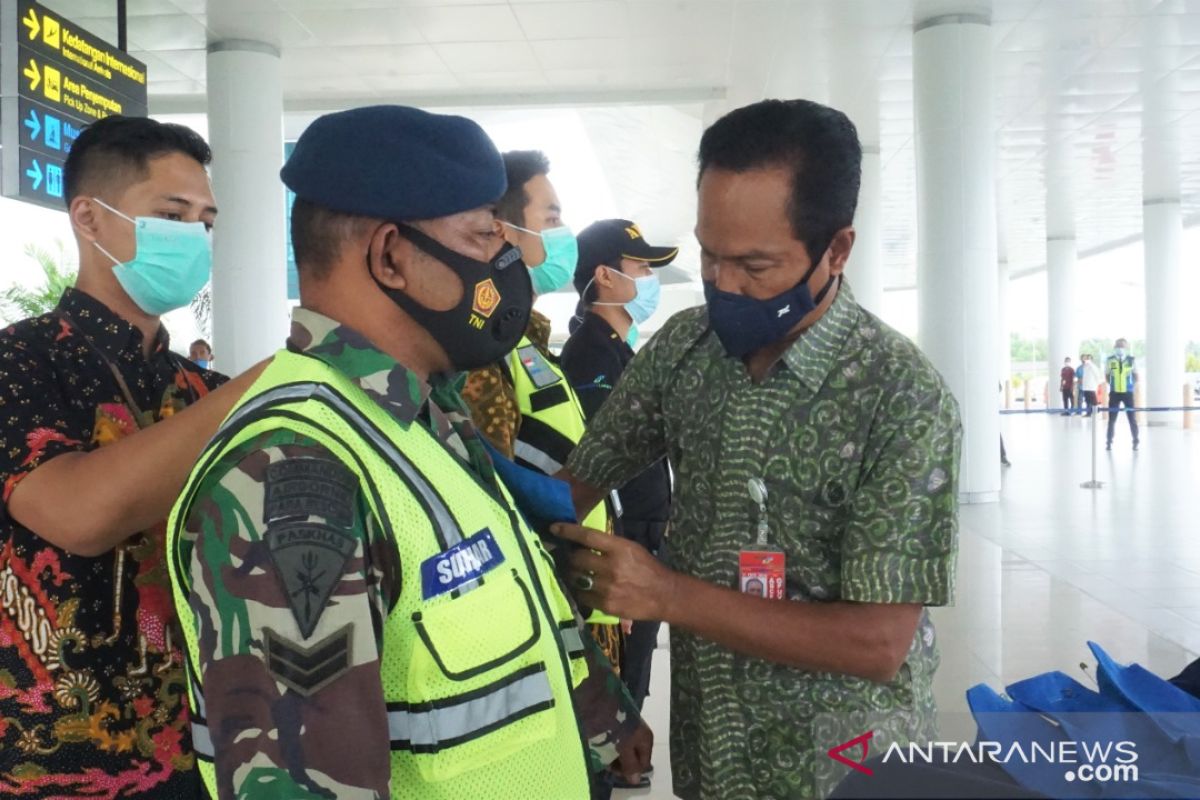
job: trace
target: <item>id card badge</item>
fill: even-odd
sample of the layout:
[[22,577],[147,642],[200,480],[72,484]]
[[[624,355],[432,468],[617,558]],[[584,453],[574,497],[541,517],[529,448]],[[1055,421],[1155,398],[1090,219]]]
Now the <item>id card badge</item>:
[[774,600],[786,599],[785,586],[786,579],[785,570],[785,554],[780,550],[761,549],[743,550],[739,552],[739,588],[742,593]]

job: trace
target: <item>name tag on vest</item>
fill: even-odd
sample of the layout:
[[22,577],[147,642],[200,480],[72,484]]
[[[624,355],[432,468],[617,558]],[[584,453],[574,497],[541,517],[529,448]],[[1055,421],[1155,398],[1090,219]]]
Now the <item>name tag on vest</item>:
[[543,356],[533,345],[518,349],[518,358],[530,379],[538,389],[544,388],[558,382],[560,379]]
[[504,562],[505,558],[497,545],[491,532],[486,528],[451,548],[424,561],[421,566],[422,590],[423,598],[427,600],[451,591],[478,579]]

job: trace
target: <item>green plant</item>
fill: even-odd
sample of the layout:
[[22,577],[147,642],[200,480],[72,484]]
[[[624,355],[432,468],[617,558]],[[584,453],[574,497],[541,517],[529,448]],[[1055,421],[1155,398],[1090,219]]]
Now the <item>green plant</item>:
[[1010,337],[1010,352],[1012,360],[1019,363],[1041,362],[1046,360],[1048,352],[1048,344],[1045,338],[1033,340],[1025,338],[1019,334],[1013,332]]
[[40,286],[30,287],[14,284],[0,293],[0,315],[11,321],[42,315],[54,309],[65,290],[75,284],[77,266],[68,262],[66,251],[61,240],[55,240],[54,252],[32,243],[26,244],[24,251],[25,255],[37,262],[43,273],[44,281]]

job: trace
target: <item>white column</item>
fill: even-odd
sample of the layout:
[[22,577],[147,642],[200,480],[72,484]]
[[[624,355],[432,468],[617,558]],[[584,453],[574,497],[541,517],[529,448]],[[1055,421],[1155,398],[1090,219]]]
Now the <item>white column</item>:
[[1075,280],[1077,255],[1075,237],[1053,237],[1046,241],[1048,300],[1048,351],[1047,360],[1049,387],[1048,407],[1063,408],[1063,401],[1059,387],[1059,377],[1065,358],[1072,357],[1072,366],[1077,366],[1079,341],[1074,324],[1074,313],[1076,293]]
[[220,211],[214,237],[213,316],[213,346],[222,370],[234,375],[282,347],[288,332],[288,301],[286,296],[284,194],[279,176],[283,149],[281,68],[279,48],[262,42],[236,39],[213,42],[208,46],[207,71],[209,135],[213,151],[212,180]]
[[1008,250],[1008,196],[1004,189],[1003,178],[998,178],[996,190],[996,220],[998,275],[998,302],[997,325],[998,369],[1001,386],[1012,379],[1010,300],[1010,270]]
[[856,239],[847,268],[847,276],[857,301],[869,311],[878,316],[883,316],[884,279],[881,168],[881,158],[879,144],[864,144],[862,162],[862,181],[854,223]]
[[971,13],[917,16],[914,31],[914,82],[918,217],[918,289],[920,345],[941,372],[959,401],[964,430],[959,486],[962,502],[990,502],[998,500],[1000,487],[999,417],[996,399],[997,271],[992,66],[992,38],[989,14],[978,13],[976,4]]
[[1066,357],[1071,357],[1074,365],[1078,356],[1079,338],[1076,329],[1076,272],[1077,250],[1070,133],[1062,131],[1061,119],[1055,107],[1048,111],[1047,130],[1048,145],[1045,163],[1045,190],[1048,339],[1047,365],[1048,373],[1048,408],[1063,408],[1064,404],[1059,387],[1059,377]]
[[[1180,201],[1177,195],[1173,197],[1146,197],[1143,204],[1146,323],[1146,364],[1143,371],[1147,389],[1144,401],[1151,406],[1179,406],[1185,375],[1185,343],[1182,328],[1182,279],[1181,250],[1182,222]],[[1151,424],[1179,418],[1171,415],[1156,414],[1147,416]]]
[[[1182,327],[1183,292],[1181,254],[1182,223],[1180,166],[1184,151],[1177,120],[1179,103],[1180,77],[1169,57],[1170,46],[1178,37],[1176,16],[1156,12],[1148,18],[1142,64],[1141,84],[1143,103],[1143,213],[1146,322],[1146,356],[1141,371],[1146,387],[1145,402],[1152,406],[1179,406],[1185,375],[1185,340]],[[1173,414],[1151,414],[1146,417],[1150,424],[1163,424],[1180,418]],[[1137,332],[1123,334],[1132,339]]]
[[998,364],[999,380],[1001,384],[1011,381],[1012,375],[1011,342],[1011,326],[1009,314],[1010,300],[1010,270],[1009,263],[1006,258],[1001,258],[998,262],[998,293],[997,312]]

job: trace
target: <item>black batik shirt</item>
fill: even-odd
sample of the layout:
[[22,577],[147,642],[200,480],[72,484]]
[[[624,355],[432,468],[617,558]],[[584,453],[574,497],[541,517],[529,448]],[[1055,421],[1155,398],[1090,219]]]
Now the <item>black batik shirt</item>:
[[[97,558],[73,555],[47,542],[7,516],[7,503],[16,485],[39,466],[64,453],[92,450],[112,443],[181,410],[226,380],[170,352],[166,330],[161,328],[148,359],[142,352],[143,334],[95,299],[77,290],[67,290],[55,312],[18,323],[0,333],[0,797],[192,798],[200,795],[189,736],[184,675],[163,548],[165,522]],[[137,410],[127,402],[109,364],[121,373]]]

